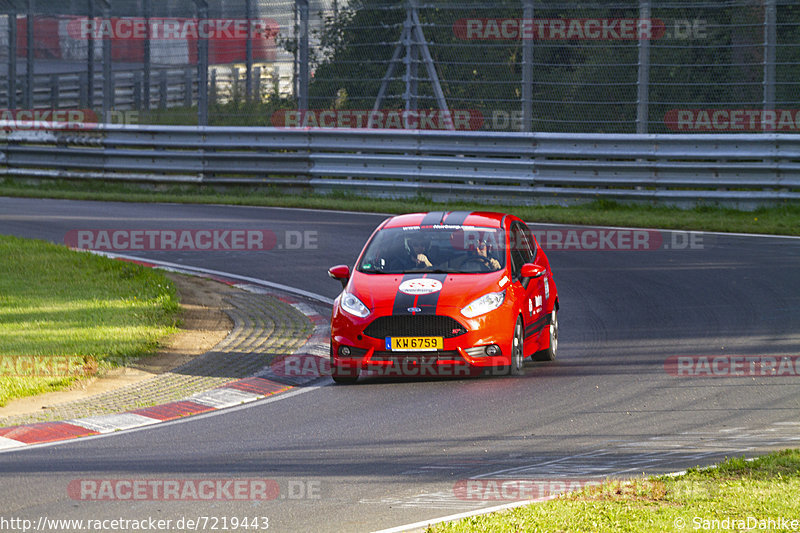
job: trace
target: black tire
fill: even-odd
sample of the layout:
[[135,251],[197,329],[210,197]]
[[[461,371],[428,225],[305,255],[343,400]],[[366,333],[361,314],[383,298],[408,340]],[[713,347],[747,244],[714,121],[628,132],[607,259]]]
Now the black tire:
[[516,322],[512,344],[511,353],[511,363],[508,369],[508,374],[514,376],[521,376],[524,372],[524,329],[522,319],[520,316]]
[[559,328],[556,308],[551,313],[549,331],[550,329],[550,334],[549,345],[547,349],[536,352],[532,358],[536,361],[551,361],[556,360],[558,344],[558,328]]
[[358,378],[358,375],[346,374],[340,374],[332,373],[331,377],[336,384],[352,384],[356,382]]

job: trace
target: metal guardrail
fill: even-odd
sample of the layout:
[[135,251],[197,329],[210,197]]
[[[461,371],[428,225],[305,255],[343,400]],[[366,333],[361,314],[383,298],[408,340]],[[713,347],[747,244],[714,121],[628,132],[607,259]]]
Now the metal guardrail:
[[285,129],[275,128],[99,125],[90,130],[13,131],[0,138],[0,176],[19,177],[110,180],[160,183],[267,186],[323,192],[338,191],[380,197],[405,197],[454,198],[489,203],[520,204],[566,202],[583,199],[630,199],[672,203],[721,202],[748,205],[800,200],[800,135],[784,134],[669,135],[460,132],[402,130]]

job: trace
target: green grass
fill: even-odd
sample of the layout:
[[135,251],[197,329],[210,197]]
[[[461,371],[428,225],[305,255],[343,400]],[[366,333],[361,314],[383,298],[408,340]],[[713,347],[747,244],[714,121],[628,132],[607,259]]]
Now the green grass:
[[0,406],[12,399],[64,388],[76,380],[155,352],[162,337],[175,331],[175,321],[179,306],[174,286],[160,273],[147,268],[43,242],[0,235]]
[[734,525],[727,530],[742,530],[755,525],[755,530],[764,530],[761,525],[771,525],[766,522],[747,523],[754,520],[775,520],[769,531],[786,531],[798,526],[781,526],[780,519],[795,520],[800,524],[800,450],[785,450],[749,461],[736,457],[709,469],[693,469],[678,477],[664,476],[625,481],[608,481],[604,484],[561,496],[554,500],[429,527],[426,531],[431,533],[454,532],[563,532],[614,531],[637,532],[668,531],[720,531]]
[[674,208],[644,205],[631,205],[601,200],[586,204],[567,207],[557,206],[511,206],[455,202],[437,203],[422,198],[397,200],[366,198],[352,195],[336,194],[325,196],[308,194],[285,194],[274,188],[231,188],[224,192],[201,186],[182,187],[170,186],[153,187],[149,189],[127,184],[55,180],[27,183],[22,180],[0,179],[0,196],[39,197],[110,201],[197,203],[291,207],[387,213],[448,209],[453,210],[495,210],[513,213],[530,222],[657,228],[685,230],[800,235],[800,204],[789,204],[750,211],[741,211],[708,205],[686,210]]

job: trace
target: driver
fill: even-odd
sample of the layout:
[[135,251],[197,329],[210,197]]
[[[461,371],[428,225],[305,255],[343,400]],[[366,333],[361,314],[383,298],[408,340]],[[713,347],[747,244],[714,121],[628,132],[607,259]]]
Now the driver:
[[433,266],[427,255],[428,251],[428,244],[423,236],[419,235],[414,235],[408,239],[407,243],[408,243],[407,249],[408,255],[407,262],[409,268],[418,268],[431,267]]
[[[486,238],[482,238],[468,248],[467,254],[458,260],[456,267],[462,269],[466,268],[472,272],[477,265],[478,271],[487,272],[500,270],[501,266],[499,261],[494,257],[489,254],[489,243]],[[465,265],[474,265],[469,267]]]
[[493,271],[500,270],[500,264],[497,259],[488,255],[488,243],[486,239],[481,239],[477,244],[475,250],[475,257],[477,261],[484,264],[488,268]]

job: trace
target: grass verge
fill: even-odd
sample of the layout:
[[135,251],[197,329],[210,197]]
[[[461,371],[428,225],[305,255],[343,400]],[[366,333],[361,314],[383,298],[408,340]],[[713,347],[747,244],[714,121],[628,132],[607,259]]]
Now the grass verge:
[[162,337],[177,330],[175,322],[179,306],[174,286],[161,273],[141,266],[75,251],[45,242],[0,235],[0,407],[12,399],[65,388],[77,380],[100,373],[107,369],[155,352]]
[[601,485],[588,487],[580,491],[562,495],[549,501],[426,528],[428,533],[457,532],[551,532],[622,531],[629,532],[721,530],[797,531],[800,526],[800,449],[776,452],[750,461],[735,457],[709,469],[693,469],[678,477],[661,476],[622,482],[610,480]]
[[209,187],[193,186],[189,189],[178,187],[161,187],[149,190],[127,184],[57,180],[27,183],[22,180],[2,179],[0,183],[0,196],[139,202],[161,202],[269,206],[388,213],[435,210],[498,210],[518,215],[526,221],[583,225],[655,228],[684,230],[795,235],[800,235],[800,205],[793,204],[743,211],[709,205],[687,210],[660,206],[632,205],[600,200],[585,204],[567,207],[557,206],[507,206],[457,202],[437,203],[422,198],[398,200],[378,199],[338,194],[330,195],[286,194],[270,187],[230,189],[223,193]]

